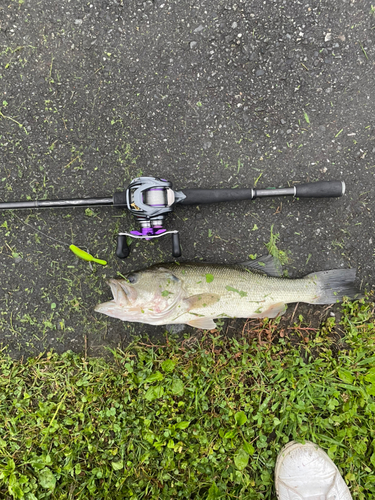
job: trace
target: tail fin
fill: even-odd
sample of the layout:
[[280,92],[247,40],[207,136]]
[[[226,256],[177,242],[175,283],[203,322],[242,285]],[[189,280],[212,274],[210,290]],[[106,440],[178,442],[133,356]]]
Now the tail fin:
[[343,297],[347,297],[351,300],[357,300],[364,297],[355,286],[356,269],[337,269],[335,270],[331,270],[318,272],[307,275],[304,279],[311,279],[317,286],[317,293],[316,300],[313,301],[314,304],[330,304],[343,301]]

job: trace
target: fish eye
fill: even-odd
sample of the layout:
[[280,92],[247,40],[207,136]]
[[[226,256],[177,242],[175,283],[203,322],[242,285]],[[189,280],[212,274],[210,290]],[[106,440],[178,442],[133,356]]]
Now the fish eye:
[[131,274],[127,276],[127,281],[132,284],[136,283],[138,278],[137,279],[137,275],[133,274]]

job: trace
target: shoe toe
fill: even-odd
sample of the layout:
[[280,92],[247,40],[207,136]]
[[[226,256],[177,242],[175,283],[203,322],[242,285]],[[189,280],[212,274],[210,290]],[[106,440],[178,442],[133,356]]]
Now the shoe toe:
[[291,442],[280,452],[276,466],[275,473],[276,491],[280,500],[303,500],[307,499],[316,500],[349,500],[352,498],[349,491],[336,466],[324,451],[314,444],[309,442],[303,444]]

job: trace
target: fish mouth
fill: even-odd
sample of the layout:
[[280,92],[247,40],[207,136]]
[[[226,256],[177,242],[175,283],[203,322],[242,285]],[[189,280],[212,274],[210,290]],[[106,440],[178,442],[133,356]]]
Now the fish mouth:
[[114,279],[107,280],[107,282],[111,289],[113,297],[111,301],[99,304],[95,307],[95,311],[125,321],[129,320],[134,321],[134,317],[139,313],[138,309],[134,302],[137,297],[137,293],[135,289],[130,286],[127,282]]
[[130,285],[124,281],[120,281],[115,279],[111,279],[106,283],[110,286],[114,301],[117,305],[122,306],[129,306],[131,302],[137,298],[137,293],[135,289]]

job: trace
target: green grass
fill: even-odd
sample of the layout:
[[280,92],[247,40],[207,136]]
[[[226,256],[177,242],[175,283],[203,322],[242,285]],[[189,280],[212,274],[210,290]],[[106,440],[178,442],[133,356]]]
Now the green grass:
[[139,342],[126,352],[115,351],[112,364],[100,359],[85,359],[70,352],[60,356],[51,353],[22,363],[11,359],[3,353],[0,358],[1,374],[0,410],[2,423],[0,430],[0,498],[103,499],[269,499],[274,498],[273,472],[277,455],[283,445],[290,440],[312,440],[324,448],[339,467],[355,499],[375,498],[375,354],[374,350],[375,336],[373,303],[344,303],[341,322],[336,325],[333,317],[318,331],[297,324],[292,339],[281,338],[277,323],[265,320],[247,327],[238,339],[229,339],[217,333],[189,339],[179,344],[167,341],[164,346],[147,346]]
[[277,245],[276,244],[279,239],[279,233],[275,233],[273,232],[273,228],[274,226],[272,224],[270,231],[270,238],[269,242],[265,244],[266,247],[270,255],[272,255],[276,260],[278,262],[282,265],[286,264],[289,262],[288,251],[286,252],[278,249]]

